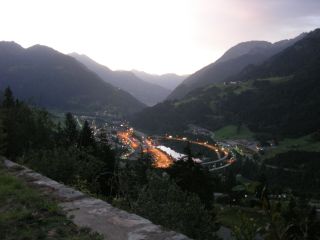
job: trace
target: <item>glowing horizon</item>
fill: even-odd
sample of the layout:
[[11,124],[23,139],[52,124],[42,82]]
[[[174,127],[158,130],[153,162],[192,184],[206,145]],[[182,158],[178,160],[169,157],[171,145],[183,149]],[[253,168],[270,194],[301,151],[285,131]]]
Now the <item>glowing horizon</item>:
[[98,62],[114,70],[130,70],[134,69],[155,74],[173,73],[182,74],[189,74],[213,62],[229,48],[240,42],[252,40],[264,40],[273,42],[294,37],[303,32],[310,31],[320,26],[320,1],[312,0],[270,0],[266,2],[251,0],[240,1],[236,0],[108,0],[70,0],[66,1],[32,0],[28,1],[16,0],[1,0],[0,5],[2,12],[0,19],[0,41],[14,41],[26,48],[36,44],[46,45],[66,54],[73,52],[86,55]]

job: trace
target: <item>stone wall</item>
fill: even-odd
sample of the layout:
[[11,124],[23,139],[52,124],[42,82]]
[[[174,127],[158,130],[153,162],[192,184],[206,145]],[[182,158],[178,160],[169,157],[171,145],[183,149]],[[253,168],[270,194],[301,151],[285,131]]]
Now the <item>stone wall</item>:
[[146,239],[151,240],[188,240],[189,238],[179,233],[163,229],[162,227],[154,224],[148,220],[139,216],[116,208],[104,201],[88,196],[83,193],[52,180],[23,166],[5,159],[4,164],[12,173],[28,182],[32,186],[49,195],[57,200],[60,206],[72,220],[77,225],[81,227],[87,227],[104,236],[105,239],[112,240],[142,240]]

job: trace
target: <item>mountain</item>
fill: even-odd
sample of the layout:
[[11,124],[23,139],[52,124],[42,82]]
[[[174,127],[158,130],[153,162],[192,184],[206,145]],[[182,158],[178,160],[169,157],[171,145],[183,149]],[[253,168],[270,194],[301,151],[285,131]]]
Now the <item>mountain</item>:
[[163,101],[169,94],[170,90],[167,89],[160,86],[143,80],[137,77],[136,75],[129,71],[113,71],[106,67],[96,62],[87,56],[74,53],[68,54],[73,57],[83,64],[89,69],[94,72],[102,79],[106,82],[112,84],[112,85],[130,93],[131,94],[140,101],[150,106],[154,105],[159,102]]
[[189,76],[187,75],[179,75],[171,73],[160,75],[151,74],[141,71],[136,70],[132,70],[133,73],[138,77],[148,82],[156,84],[161,86],[172,91],[174,89],[185,79]]
[[17,98],[30,101],[34,104],[51,109],[55,109],[69,111],[106,111],[119,112],[125,114],[139,111],[146,106],[137,100],[127,92],[118,89],[100,79],[96,74],[90,71],[82,64],[72,58],[46,46],[36,45],[26,49],[13,42],[0,42],[0,91],[9,85]]
[[161,133],[178,132],[186,130],[189,124],[193,124],[210,129],[214,131],[228,125],[244,126],[256,133],[266,133],[274,136],[289,137],[295,137],[309,134],[318,130],[320,123],[320,86],[319,82],[320,76],[320,29],[316,29],[289,47],[271,57],[259,65],[247,67],[234,76],[228,78],[227,83],[215,83],[205,87],[193,90],[180,100],[166,101],[151,108],[147,108],[134,116],[131,120],[134,126],[145,131]]
[[238,44],[230,49],[220,58],[215,62],[201,69],[188,77],[169,95],[168,99],[180,99],[192,90],[209,85],[213,83],[224,82],[228,78],[240,72],[249,65],[258,65],[265,61],[265,60],[293,44],[304,37],[306,34],[302,34],[293,39],[280,41],[272,44],[272,43],[264,41],[251,41]]

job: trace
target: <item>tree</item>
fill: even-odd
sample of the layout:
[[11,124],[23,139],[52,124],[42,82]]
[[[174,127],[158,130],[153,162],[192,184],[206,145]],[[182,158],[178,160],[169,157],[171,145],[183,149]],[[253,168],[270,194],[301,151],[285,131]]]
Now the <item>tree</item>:
[[65,142],[67,145],[72,146],[76,145],[78,141],[79,134],[76,121],[71,113],[70,112],[65,114],[65,125],[63,130],[64,134]]
[[198,195],[207,208],[211,208],[213,200],[213,188],[210,176],[207,170],[203,168],[200,164],[193,161],[192,158],[188,158],[188,160],[186,161],[181,160],[174,163],[171,167],[167,169],[167,171],[172,179],[174,179],[177,184],[182,190],[194,193]]
[[99,186],[99,192],[105,196],[110,196],[114,195],[117,191],[117,185],[115,179],[116,164],[117,164],[114,151],[112,150],[111,150],[110,146],[104,143],[97,143],[97,145],[95,149],[94,154],[97,159],[103,163],[103,167],[100,169],[100,173],[96,177],[96,181]]
[[[8,135],[6,135],[2,121],[1,117],[0,120],[0,155],[5,153],[6,151],[6,136]],[[0,112],[0,118],[1,116],[1,110]]]
[[96,144],[94,137],[93,132],[89,125],[88,121],[85,121],[83,126],[80,132],[79,145],[81,147],[91,147],[95,148]]
[[255,221],[254,219],[251,219],[242,213],[240,213],[240,220],[239,224],[235,224],[232,228],[232,232],[236,240],[252,240],[256,239],[257,233],[258,235],[259,226]]
[[187,144],[184,149],[184,152],[187,156],[188,161],[192,161],[193,154],[192,153],[190,142],[188,140]]
[[229,193],[231,192],[233,187],[236,186],[237,183],[236,178],[236,174],[233,168],[229,168],[226,170],[225,177],[225,185],[226,189]]
[[140,189],[138,198],[134,205],[134,210],[139,214],[146,217],[156,224],[160,224],[183,233],[194,239],[209,240],[217,239],[215,233],[219,227],[215,223],[215,218],[214,214],[206,209],[196,194],[184,192],[171,180],[167,174],[158,174],[154,171],[149,173],[147,177],[148,183]]
[[12,117],[12,109],[15,105],[15,101],[11,90],[8,86],[5,90],[4,94],[4,98],[0,106],[1,107],[0,112],[0,154],[4,154],[7,155],[8,153],[8,141],[10,142],[10,135],[8,140],[8,134],[13,129],[14,122],[14,118],[10,117],[11,115]]
[[261,168],[258,178],[258,182],[260,182],[260,185],[257,187],[256,192],[256,196],[259,200],[260,199],[263,197],[262,194],[263,188],[268,186],[268,184],[266,176],[264,173],[265,172],[264,168],[265,170],[265,166],[264,163],[261,167]]
[[32,119],[32,111],[26,105],[21,102],[15,100],[11,90],[7,88],[4,94],[4,98],[2,104],[1,115],[4,135],[6,135],[6,146],[4,154],[13,160],[19,155],[23,153],[29,147],[34,135],[32,131],[32,127],[34,126]]
[[15,100],[13,96],[13,94],[10,88],[8,87],[7,87],[4,92],[4,99],[2,103],[2,106],[5,108],[10,108],[14,106],[15,104]]
[[284,226],[281,230],[282,235],[282,239],[290,239],[294,240],[298,239],[305,240],[315,240],[320,239],[320,222],[317,218],[316,213],[316,209],[308,205],[308,201],[304,198],[299,198],[298,202],[292,197],[288,205],[281,213],[282,217],[284,221]]
[[134,203],[138,197],[139,192],[148,181],[147,176],[148,171],[150,171],[152,167],[152,161],[149,155],[145,155],[137,161],[126,161],[124,165],[120,168],[118,170],[116,174],[117,179],[118,191],[118,195],[124,200],[122,204],[132,209]]

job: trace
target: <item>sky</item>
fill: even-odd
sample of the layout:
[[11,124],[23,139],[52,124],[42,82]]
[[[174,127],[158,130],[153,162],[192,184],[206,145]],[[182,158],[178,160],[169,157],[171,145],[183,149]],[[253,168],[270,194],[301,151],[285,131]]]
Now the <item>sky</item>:
[[135,69],[157,74],[169,73],[190,74],[213,62],[218,58],[229,48],[240,42],[251,40],[265,40],[273,42],[294,37],[303,32],[310,31],[320,26],[320,0],[27,0],[0,0],[0,40],[14,41],[26,48],[36,44],[49,46],[63,53],[75,52],[87,55],[102,64],[114,70],[130,70]]

